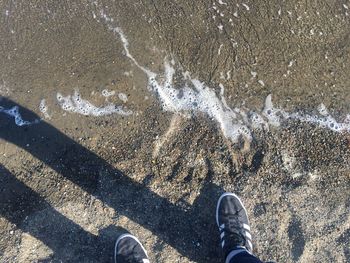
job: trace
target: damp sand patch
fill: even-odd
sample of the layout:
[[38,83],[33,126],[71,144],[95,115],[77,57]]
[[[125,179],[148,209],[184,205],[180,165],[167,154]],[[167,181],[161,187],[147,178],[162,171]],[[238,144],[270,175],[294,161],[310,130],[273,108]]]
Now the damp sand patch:
[[[190,73],[182,71],[181,67],[176,67],[174,59],[164,58],[164,71],[161,73],[156,73],[140,64],[134,56],[129,52],[129,41],[121,28],[117,26],[115,20],[107,15],[106,11],[101,9],[98,16],[94,14],[95,19],[99,22],[103,22],[122,44],[125,54],[137,68],[139,68],[148,77],[148,89],[155,94],[161,105],[163,110],[176,114],[191,115],[199,113],[203,113],[216,122],[220,128],[224,136],[235,143],[242,137],[246,140],[252,141],[252,133],[254,129],[264,129],[268,130],[271,126],[279,128],[282,123],[289,121],[299,121],[305,123],[316,125],[318,127],[331,130],[339,133],[350,132],[350,115],[349,113],[343,121],[337,121],[334,117],[330,115],[326,107],[322,103],[318,108],[319,114],[314,115],[301,112],[289,112],[281,108],[275,107],[272,102],[272,95],[267,96],[265,103],[260,112],[245,108],[233,107],[228,105],[224,96],[224,86],[219,84],[221,92],[217,95],[216,91],[207,84],[195,78],[192,78]],[[183,75],[183,86],[179,87],[175,86],[174,81],[174,76],[177,70],[181,73],[177,75]],[[95,6],[98,7],[95,1]]]

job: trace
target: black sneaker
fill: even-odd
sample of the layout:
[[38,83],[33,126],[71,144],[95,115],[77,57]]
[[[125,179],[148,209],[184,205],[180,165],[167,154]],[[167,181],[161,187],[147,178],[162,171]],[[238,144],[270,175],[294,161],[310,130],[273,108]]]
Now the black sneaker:
[[232,251],[236,249],[246,248],[251,254],[253,249],[249,223],[247,214],[246,210],[241,201],[235,194],[231,193],[223,193],[219,199],[217,205],[216,214],[216,218],[217,224],[219,228],[221,241],[221,246],[224,252],[226,258],[228,254]]
[[117,240],[115,246],[115,263],[149,263],[148,256],[146,251],[143,246],[140,242],[135,236],[128,234],[122,234]]

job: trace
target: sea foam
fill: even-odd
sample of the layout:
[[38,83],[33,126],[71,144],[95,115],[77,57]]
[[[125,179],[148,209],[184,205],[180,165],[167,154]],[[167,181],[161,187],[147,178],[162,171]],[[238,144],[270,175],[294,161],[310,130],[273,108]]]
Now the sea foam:
[[[129,43],[127,38],[120,27],[114,25],[114,19],[109,17],[104,10],[100,10],[100,18],[96,18],[97,21],[104,21],[108,29],[114,33],[117,38],[121,40],[125,54],[133,63],[136,66],[148,76],[148,88],[156,94],[162,106],[162,110],[180,114],[194,114],[203,113],[217,122],[222,131],[224,136],[235,142],[242,136],[248,140],[252,140],[252,130],[257,129],[269,129],[271,126],[278,127],[284,122],[288,120],[296,120],[332,130],[336,132],[350,132],[350,116],[349,114],[343,122],[337,122],[328,112],[326,108],[323,104],[319,106],[319,115],[311,115],[299,112],[295,113],[291,113],[273,106],[271,95],[267,96],[264,109],[260,112],[256,112],[245,108],[232,108],[227,105],[224,95],[224,88],[222,84],[219,85],[221,91],[220,95],[213,89],[196,78],[192,78],[188,72],[182,72],[183,78],[185,84],[181,87],[175,87],[173,79],[176,72],[174,59],[170,63],[165,57],[164,64],[164,70],[163,74],[158,74],[143,66],[133,57],[129,50]],[[266,85],[261,80],[260,85]]]
[[44,118],[49,119],[51,119],[51,117],[49,113],[48,112],[48,107],[45,99],[43,99],[40,101],[39,108],[40,112],[44,115]]
[[82,99],[80,94],[78,90],[75,90],[73,95],[64,96],[60,93],[57,93],[57,100],[62,109],[66,111],[81,114],[87,116],[91,115],[92,116],[101,116],[114,114],[114,113],[122,115],[129,115],[133,112],[129,110],[125,110],[120,106],[115,105],[111,103],[105,106],[98,107],[86,100]]
[[17,106],[11,107],[13,108],[5,109],[4,107],[0,106],[0,113],[4,113],[11,117],[13,117],[17,126],[26,126],[39,123],[40,121],[41,120],[37,119],[33,121],[28,121],[23,119],[22,116],[19,111],[19,107]]

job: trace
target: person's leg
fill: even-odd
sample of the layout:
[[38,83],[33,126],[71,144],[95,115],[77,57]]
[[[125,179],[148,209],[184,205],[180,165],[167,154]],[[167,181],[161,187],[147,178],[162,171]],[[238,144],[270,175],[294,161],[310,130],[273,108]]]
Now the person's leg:
[[241,251],[236,254],[233,252],[237,252],[234,250],[233,250],[231,255],[229,254],[226,259],[225,262],[226,263],[264,263],[258,259],[258,258],[251,254],[247,251]]
[[238,196],[232,193],[224,193],[218,200],[216,211],[216,221],[220,232],[221,246],[223,250],[225,258],[225,263],[263,263],[259,259],[252,254],[253,249],[248,218],[246,210]]
[[136,237],[129,234],[125,234],[120,236],[117,240],[115,244],[115,251],[114,255],[115,263],[149,263],[147,252],[141,243]]

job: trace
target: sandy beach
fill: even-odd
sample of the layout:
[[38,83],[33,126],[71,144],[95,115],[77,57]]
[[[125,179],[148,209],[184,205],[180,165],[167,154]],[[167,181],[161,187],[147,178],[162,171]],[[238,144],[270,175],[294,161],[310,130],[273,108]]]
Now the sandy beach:
[[127,1],[122,0],[76,1],[30,0],[26,1],[3,0],[0,6],[0,262],[113,262],[114,242],[121,233],[130,232],[143,242],[152,262],[224,262],[215,221],[215,208],[218,197],[225,191],[234,192],[241,197],[249,214],[255,254],[263,260],[282,262],[348,262],[350,257],[350,4],[346,1],[218,1],[153,0]]

